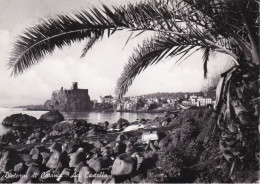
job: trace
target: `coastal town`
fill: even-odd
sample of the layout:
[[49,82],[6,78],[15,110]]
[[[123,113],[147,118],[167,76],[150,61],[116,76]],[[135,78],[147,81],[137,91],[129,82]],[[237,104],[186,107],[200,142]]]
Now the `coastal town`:
[[215,102],[215,98],[213,97],[206,96],[202,94],[198,93],[194,93],[190,95],[183,92],[182,97],[172,98],[174,97],[166,97],[144,96],[146,95],[141,96],[137,96],[127,97],[123,98],[122,102],[118,102],[116,98],[115,98],[110,95],[104,96],[100,96],[99,100],[94,100],[93,103],[93,109],[96,109],[96,107],[102,107],[114,109],[117,111],[132,111],[136,112],[141,111],[139,112],[148,111],[166,111],[179,109],[183,109],[193,107],[206,108],[210,108],[214,107]]
[[35,105],[23,106],[30,110],[56,110],[68,112],[102,111],[135,112],[164,112],[177,110],[182,109],[195,108],[213,108],[215,104],[215,91],[205,92],[190,92],[168,93],[157,93],[138,96],[132,96],[124,97],[121,101],[111,95],[101,96],[96,100],[91,100],[91,99],[88,93],[90,89],[80,89],[78,86],[78,82],[73,82],[70,89],[66,89],[62,87],[58,90],[53,91],[52,94],[51,99],[45,101],[44,105]]

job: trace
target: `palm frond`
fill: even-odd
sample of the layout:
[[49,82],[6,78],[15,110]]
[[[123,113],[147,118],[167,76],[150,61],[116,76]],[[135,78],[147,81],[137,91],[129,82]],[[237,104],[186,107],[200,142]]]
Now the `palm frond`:
[[[21,73],[32,65],[38,62],[48,54],[53,52],[56,47],[61,48],[72,43],[77,41],[81,41],[87,38],[92,38],[88,45],[88,50],[92,44],[93,46],[93,40],[96,40],[103,35],[105,30],[110,28],[114,28],[116,26],[112,23],[105,23],[100,20],[96,17],[91,16],[86,12],[82,12],[85,14],[79,13],[75,13],[74,16],[63,15],[59,15],[46,20],[40,20],[38,24],[26,29],[26,32],[22,35],[19,36],[13,47],[9,61],[9,67],[13,69],[12,74],[15,75]],[[86,52],[86,48],[84,52]]]
[[[232,45],[233,51],[237,55],[241,55],[248,60],[250,60],[252,56],[256,55],[256,58],[260,57],[252,51],[260,49],[259,42],[260,38],[259,31],[259,23],[257,20],[259,17],[259,5],[256,0],[247,0],[249,1],[239,0],[232,1],[222,0],[209,1],[207,0],[184,0],[185,4],[186,2],[190,8],[199,12],[208,20],[209,25],[211,25],[213,33],[220,35],[226,38],[232,39],[236,43]],[[200,24],[200,19],[197,19],[197,17],[189,16],[189,19],[197,24]],[[260,55],[259,51],[258,55]]]
[[[82,55],[83,57],[96,41],[104,35],[105,30],[107,30],[108,34],[112,34],[117,30],[127,28],[133,31],[150,31],[163,32],[169,34],[174,34],[178,33],[185,34],[189,33],[190,26],[188,26],[182,18],[181,10],[186,6],[176,8],[171,3],[167,4],[162,3],[159,5],[154,1],[147,3],[131,4],[127,6],[124,6],[109,8],[105,6],[101,10],[94,8],[88,10],[78,11],[71,15],[57,15],[48,19],[41,20],[36,24],[28,29],[21,35],[18,38],[14,45],[9,62],[10,68],[13,68],[12,74],[16,75],[21,73],[32,65],[38,62],[48,54],[53,52],[56,47],[61,48],[76,41],[81,41],[87,38],[90,38],[83,51]],[[197,30],[197,35],[203,35],[203,27]]]
[[132,56],[129,60],[117,82],[116,93],[120,101],[131,85],[136,76],[138,75],[150,65],[156,64],[164,58],[176,56],[180,56],[176,63],[180,61],[185,57],[186,59],[193,54],[198,51],[202,49],[204,52],[202,59],[203,61],[204,73],[204,77],[206,77],[208,72],[207,68],[207,64],[209,60],[209,56],[211,52],[222,52],[228,54],[230,54],[228,49],[221,49],[221,45],[228,46],[229,42],[222,41],[226,39],[220,40],[224,43],[219,42],[217,44],[210,40],[214,40],[212,35],[208,34],[203,36],[199,33],[190,32],[189,34],[181,34],[171,35],[162,33],[145,42],[135,50]]
[[81,58],[85,57],[85,56],[89,50],[90,49],[91,49],[94,44],[98,41],[99,37],[100,36],[95,36],[95,35],[91,37],[89,41],[88,41],[84,47],[83,51],[82,52]]
[[[138,52],[141,58],[155,56],[155,58],[150,58],[145,65],[151,63],[155,63],[165,56],[178,54],[183,57],[190,54],[190,51],[196,47],[211,47],[211,49],[231,55],[236,61],[238,53],[245,53],[244,55],[250,55],[252,44],[252,39],[259,38],[259,35],[255,34],[255,30],[250,30],[252,36],[248,36],[245,24],[249,25],[256,28],[255,22],[259,13],[254,6],[256,0],[250,0],[247,4],[247,8],[239,8],[236,3],[222,0],[211,1],[205,0],[185,0],[180,2],[179,0],[168,0],[164,4],[163,2],[149,1],[149,3],[128,4],[130,5],[109,8],[105,6],[100,10],[95,8],[76,12],[71,15],[57,15],[48,19],[41,20],[36,24],[25,31],[16,41],[10,57],[9,66],[13,69],[12,74],[16,75],[38,62],[48,54],[53,52],[56,47],[61,48],[74,42],[89,39],[83,51],[82,56],[104,35],[106,30],[109,36],[118,30],[125,29],[142,32],[147,31],[154,31],[161,34],[167,35],[168,41],[156,38],[155,46],[146,50]],[[247,12],[248,8],[252,14],[252,20],[240,21],[241,15],[237,15],[239,11],[243,11]],[[132,57],[130,60],[134,61],[139,59]],[[238,0],[242,5],[246,1]],[[259,43],[255,40],[254,43]]]
[[207,66],[208,64],[210,53],[211,49],[210,51],[210,47],[205,47],[207,48],[202,48],[203,52],[203,57],[202,55],[203,63],[203,68],[204,74],[204,78],[207,78],[208,68]]
[[198,50],[199,49],[193,50],[196,47],[205,47],[204,43],[199,44],[191,38],[189,40],[187,36],[181,36],[181,35],[173,37],[165,34],[161,34],[153,38],[144,42],[143,45],[134,50],[132,57],[130,58],[121,75],[117,82],[116,93],[119,100],[121,99],[131,85],[136,76],[139,74],[149,66],[157,63],[163,59],[169,56],[181,56],[181,58],[188,54]]

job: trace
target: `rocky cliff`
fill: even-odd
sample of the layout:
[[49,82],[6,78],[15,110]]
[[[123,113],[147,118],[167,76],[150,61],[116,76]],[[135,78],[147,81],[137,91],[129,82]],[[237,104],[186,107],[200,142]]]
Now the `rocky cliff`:
[[51,100],[47,100],[44,105],[48,110],[52,110],[69,111],[87,111],[91,109],[92,107],[92,103],[91,105],[90,98],[88,93],[88,89],[78,89],[77,86],[77,82],[75,86],[75,83],[72,88],[73,89],[67,90],[62,90],[64,89],[54,91],[52,94]]

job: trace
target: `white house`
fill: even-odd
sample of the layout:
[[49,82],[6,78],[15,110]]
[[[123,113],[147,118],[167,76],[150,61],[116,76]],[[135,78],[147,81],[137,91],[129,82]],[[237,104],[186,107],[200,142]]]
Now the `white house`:
[[209,98],[204,99],[206,100],[206,104],[212,104],[212,100],[213,99]]
[[197,96],[193,94],[193,95],[190,96],[190,99],[196,99],[197,97]]

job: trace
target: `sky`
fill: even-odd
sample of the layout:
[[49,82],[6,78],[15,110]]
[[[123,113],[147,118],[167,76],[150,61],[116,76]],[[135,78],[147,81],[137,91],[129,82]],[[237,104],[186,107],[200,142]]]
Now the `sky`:
[[[102,3],[110,6],[124,5],[130,1],[122,0],[51,0],[0,0],[0,107],[7,107],[34,104],[43,104],[46,100],[51,98],[52,91],[62,88],[69,89],[73,82],[78,82],[79,88],[84,88],[89,89],[89,95],[92,100],[96,99],[100,96],[110,95],[114,96],[116,82],[135,47],[151,34],[143,34],[133,39],[125,46],[127,40],[130,33],[129,31],[118,31],[108,38],[105,37],[93,47],[84,58],[80,58],[81,52],[84,46],[84,41],[80,43],[75,43],[61,50],[56,49],[54,53],[45,57],[39,64],[33,66],[22,74],[16,77],[10,77],[11,70],[8,70],[7,65],[9,54],[17,35],[22,33],[25,28],[31,26],[40,18],[47,17],[61,13],[71,13],[72,11],[86,9],[93,7],[100,7]],[[193,92],[200,91],[204,83],[210,81],[212,77],[217,76],[233,64],[226,55],[218,54],[211,58],[209,64],[209,77],[206,81],[203,76],[202,53],[196,53],[188,59],[176,65],[176,58],[169,58],[161,62],[157,65],[150,67],[138,76],[133,83],[126,95],[130,96],[146,94],[158,92]],[[131,0],[131,4],[135,1]]]

